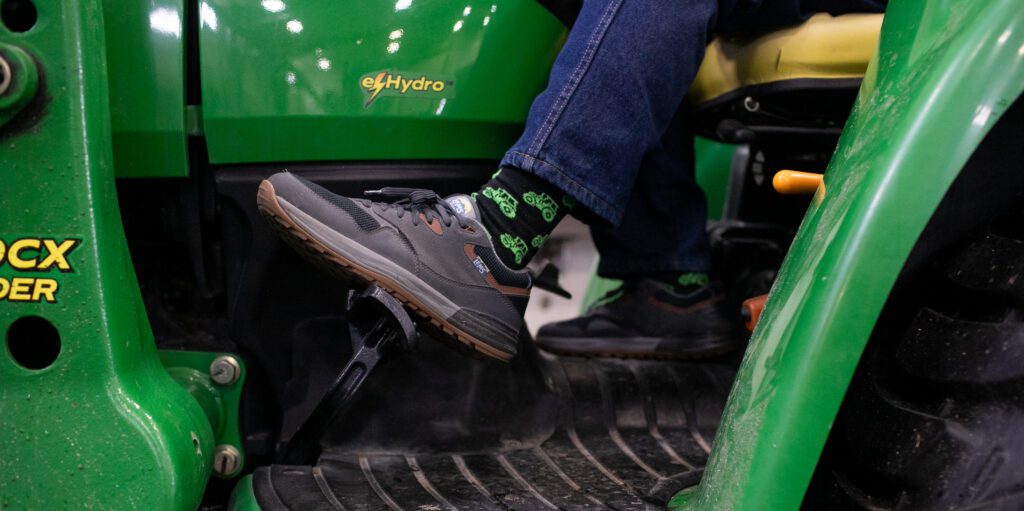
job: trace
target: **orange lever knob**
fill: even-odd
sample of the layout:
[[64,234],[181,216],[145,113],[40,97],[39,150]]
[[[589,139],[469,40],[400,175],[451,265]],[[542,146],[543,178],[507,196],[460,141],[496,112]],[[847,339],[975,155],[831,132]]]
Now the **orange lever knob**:
[[764,294],[759,296],[747,299],[742,304],[741,313],[746,327],[749,331],[753,331],[760,318],[764,308],[768,295]]
[[809,195],[814,193],[823,182],[823,174],[805,172],[789,170],[782,170],[775,174],[773,181],[773,186],[776,191],[781,194],[792,195]]

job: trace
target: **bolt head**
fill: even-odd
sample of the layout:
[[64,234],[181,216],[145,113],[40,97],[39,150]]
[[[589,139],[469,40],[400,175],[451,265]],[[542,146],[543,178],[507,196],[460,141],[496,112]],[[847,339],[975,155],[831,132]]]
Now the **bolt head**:
[[214,383],[225,386],[234,384],[240,378],[241,372],[241,368],[239,363],[235,357],[228,355],[224,355],[218,357],[212,361],[209,371],[210,377]]
[[758,101],[750,96],[744,97],[743,105],[746,110],[750,112],[755,112],[760,109],[760,105]]
[[0,54],[0,96],[7,92],[13,80],[13,71],[8,61]]
[[213,470],[218,476],[225,477],[231,477],[240,472],[242,467],[241,458],[241,453],[232,445],[223,444],[217,446],[215,450],[213,465]]

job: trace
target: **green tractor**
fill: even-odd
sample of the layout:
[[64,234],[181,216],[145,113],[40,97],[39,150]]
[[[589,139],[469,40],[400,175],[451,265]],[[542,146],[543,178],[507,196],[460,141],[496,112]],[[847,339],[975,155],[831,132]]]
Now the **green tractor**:
[[753,332],[742,357],[678,361],[575,358],[544,353],[527,337],[510,363],[473,359],[439,344],[380,288],[353,289],[325,277],[277,240],[256,209],[259,181],[285,169],[347,196],[398,183],[460,193],[483,181],[514,139],[562,44],[579,4],[554,0],[198,1],[0,0],[0,336],[0,509],[770,509],[1024,509],[1024,404],[1024,99],[1024,7],[1019,0],[895,0],[883,15],[815,16],[802,25],[771,33],[730,35],[713,41],[690,97],[699,126],[698,171],[708,196],[715,264]]

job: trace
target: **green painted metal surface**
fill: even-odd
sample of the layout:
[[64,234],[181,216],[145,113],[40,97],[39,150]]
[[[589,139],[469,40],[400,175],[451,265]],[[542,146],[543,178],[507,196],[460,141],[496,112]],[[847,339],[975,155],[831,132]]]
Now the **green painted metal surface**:
[[669,506],[674,509],[798,509],[846,389],[875,322],[904,261],[948,187],[987,132],[1024,89],[1024,10],[1018,0],[934,0],[926,2],[892,2],[887,12],[878,55],[870,67],[856,105],[825,178],[826,193],[812,204],[777,280],[735,381],[701,486],[677,496]]
[[[201,407],[164,370],[157,355],[126,246],[114,188],[102,13],[98,0],[37,1],[38,22],[24,33],[13,33],[0,26],[0,42],[22,48],[37,62],[46,87],[39,91],[46,108],[34,111],[31,103],[23,114],[33,114],[0,128],[0,166],[5,182],[0,212],[0,238],[8,248],[19,239],[29,239],[17,250],[8,250],[0,274],[0,332],[8,345],[0,355],[0,507],[15,509],[127,508],[148,509],[196,509],[210,472],[214,435]],[[10,326],[25,316],[37,316],[54,326],[61,342],[52,365],[29,370],[15,361],[12,346],[32,352],[47,338],[45,329],[16,332]],[[52,295],[34,295],[38,280],[58,283]],[[47,265],[48,254],[56,252],[64,257]],[[32,239],[43,239],[35,250]]]
[[228,508],[231,511],[259,511],[260,509],[253,490],[252,481],[252,475],[247,475],[238,482],[233,492]]
[[707,204],[707,214],[709,220],[720,220],[724,211],[724,205],[729,183],[732,160],[737,148],[736,145],[722,143],[709,139],[698,137],[695,142],[696,177],[698,184],[705,193]]
[[[240,455],[239,465],[244,467],[245,455],[238,425],[239,408],[246,372],[245,365],[241,358],[236,355],[225,353],[166,350],[160,350],[159,355],[162,363],[170,376],[190,394],[200,405],[208,418],[214,434],[214,445],[219,446],[226,445],[234,447]],[[211,365],[215,359],[223,356],[231,356],[239,367],[238,377],[233,383],[225,385],[216,383],[211,377]]]
[[189,175],[186,146],[185,37],[187,26],[185,0],[152,0],[127,2],[103,0],[110,99],[110,111],[115,172],[117,177],[177,177]]
[[[204,127],[212,163],[329,160],[388,159],[499,158],[519,135],[532,98],[546,85],[547,73],[565,37],[566,28],[537,2],[516,0],[467,0],[456,3],[440,0],[394,0],[367,2],[264,0],[260,2],[209,0],[200,3],[200,50]],[[371,91],[379,75],[383,89],[375,98]]]

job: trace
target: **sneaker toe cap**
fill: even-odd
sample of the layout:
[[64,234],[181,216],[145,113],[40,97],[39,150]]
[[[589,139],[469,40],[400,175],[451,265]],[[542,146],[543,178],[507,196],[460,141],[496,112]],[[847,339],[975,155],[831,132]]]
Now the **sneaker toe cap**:
[[319,185],[292,173],[282,172],[273,175],[266,180],[273,186],[275,195],[294,207],[334,228],[345,230],[349,227],[357,227],[363,231],[371,231],[379,227],[380,223],[365,209],[350,198],[335,194]]

